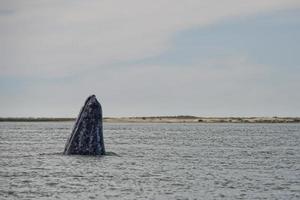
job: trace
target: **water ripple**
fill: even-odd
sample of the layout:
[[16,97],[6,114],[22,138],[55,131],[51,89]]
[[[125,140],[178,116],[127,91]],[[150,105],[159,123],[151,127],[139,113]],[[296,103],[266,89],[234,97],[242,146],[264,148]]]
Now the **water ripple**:
[[300,199],[300,124],[105,124],[104,129],[106,147],[109,151],[108,155],[103,157],[81,156],[66,156],[61,154],[72,127],[72,123],[43,122],[39,123],[1,123],[0,124],[0,199],[167,199]]

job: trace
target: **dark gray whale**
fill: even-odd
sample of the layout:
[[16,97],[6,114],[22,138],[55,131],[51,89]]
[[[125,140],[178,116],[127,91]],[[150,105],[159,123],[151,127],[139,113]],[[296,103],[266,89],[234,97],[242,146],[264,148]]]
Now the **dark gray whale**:
[[100,104],[96,99],[95,95],[92,95],[87,98],[84,105],[81,110],[74,126],[70,137],[65,146],[64,154],[69,155],[75,154],[80,155],[105,155],[105,149],[103,136],[102,113],[102,109]]

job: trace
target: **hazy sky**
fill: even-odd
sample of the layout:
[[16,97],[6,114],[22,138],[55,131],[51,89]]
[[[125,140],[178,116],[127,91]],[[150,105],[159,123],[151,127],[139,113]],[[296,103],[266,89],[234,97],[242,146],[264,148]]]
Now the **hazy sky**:
[[86,97],[91,94],[95,94],[102,105],[105,116],[190,115],[209,116],[300,116],[300,0],[253,0],[249,1],[237,0],[159,0],[155,1],[133,0],[8,0],[0,0],[0,117],[73,117],[77,115]]

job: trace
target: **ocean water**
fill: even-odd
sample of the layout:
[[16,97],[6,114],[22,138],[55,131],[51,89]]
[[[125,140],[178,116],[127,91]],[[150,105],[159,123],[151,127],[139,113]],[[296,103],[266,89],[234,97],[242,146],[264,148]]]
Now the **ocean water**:
[[107,156],[102,157],[82,156],[68,156],[62,155],[65,143],[70,134],[73,123],[69,122],[37,122],[31,123],[1,122],[0,130],[0,199],[126,199],[243,199],[300,199],[300,124],[104,124],[104,136],[107,151],[112,152]]

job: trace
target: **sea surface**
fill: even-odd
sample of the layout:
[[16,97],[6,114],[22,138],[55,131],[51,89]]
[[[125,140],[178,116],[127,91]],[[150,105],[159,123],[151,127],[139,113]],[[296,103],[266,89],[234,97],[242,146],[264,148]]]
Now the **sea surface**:
[[107,150],[109,155],[101,157],[85,156],[70,156],[62,155],[65,143],[70,134],[73,122],[0,122],[0,199],[61,199],[65,200],[72,199],[156,199],[160,200],[169,199],[294,199],[300,199],[300,124],[112,124],[104,124],[104,138]]

